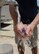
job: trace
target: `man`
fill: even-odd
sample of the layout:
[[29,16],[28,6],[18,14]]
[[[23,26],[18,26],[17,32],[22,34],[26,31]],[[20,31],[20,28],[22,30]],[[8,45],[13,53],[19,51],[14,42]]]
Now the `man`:
[[[37,31],[37,27],[36,27],[39,22],[39,14],[37,9],[37,0],[17,0],[18,4],[19,4],[19,11],[21,16],[21,22],[20,23],[18,23],[18,25],[17,25],[18,34],[20,32],[21,33],[21,36],[23,33],[21,33],[23,28],[26,30],[27,36],[29,36],[31,38],[31,43],[33,48],[32,49],[33,54],[37,54],[37,43],[36,42],[37,42],[37,34],[36,34],[37,32],[36,31]],[[32,38],[32,34],[34,32],[34,38]],[[25,25],[24,27],[23,25]],[[26,26],[27,25],[27,27]],[[26,29],[25,28],[26,27]],[[21,22],[22,22],[22,23]],[[26,25],[25,24],[26,24]]]
[[[37,34],[36,33],[37,32],[37,27],[36,26],[39,21],[39,14],[37,10],[37,0],[31,0],[29,1],[29,0],[25,0],[24,1],[22,0],[20,1],[20,0],[17,0],[18,4],[19,4],[19,11],[21,16],[21,22],[17,24],[16,22],[17,22],[17,13],[16,13],[16,10],[15,7],[12,5],[9,6],[10,9],[10,12],[13,19],[14,19],[14,22],[15,24],[14,25],[16,25],[17,24],[17,31],[18,33],[21,33],[21,30],[24,28],[26,32],[27,31],[26,33],[27,33],[27,36],[29,36],[31,38],[31,44],[33,48],[32,49],[33,54],[37,54],[37,44],[36,43],[37,42]],[[18,50],[19,50],[19,48],[21,48],[20,54],[24,54],[22,46],[20,46],[18,45]],[[34,30],[34,38],[31,38],[33,31]],[[19,35],[22,37],[24,36],[25,37],[25,34],[22,36],[23,33]],[[34,28],[36,28],[34,29]],[[13,8],[14,7],[14,8]],[[14,13],[14,14],[13,13]],[[14,18],[13,17],[14,17]],[[19,31],[20,31],[20,32]],[[17,36],[17,35],[16,35]],[[34,40],[34,41],[33,41]]]

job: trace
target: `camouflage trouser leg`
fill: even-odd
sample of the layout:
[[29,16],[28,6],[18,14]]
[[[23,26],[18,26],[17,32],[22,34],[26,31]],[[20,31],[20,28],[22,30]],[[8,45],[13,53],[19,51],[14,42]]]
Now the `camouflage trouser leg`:
[[[24,54],[24,50],[23,43],[21,43],[22,40],[18,38],[16,32],[14,30],[15,34],[15,42],[16,42],[19,54]],[[17,23],[14,22],[14,29]]]
[[37,33],[38,35],[37,27],[35,27],[33,33],[33,35],[30,41],[31,41],[31,45],[32,47],[36,47],[37,45],[37,41],[38,37]]

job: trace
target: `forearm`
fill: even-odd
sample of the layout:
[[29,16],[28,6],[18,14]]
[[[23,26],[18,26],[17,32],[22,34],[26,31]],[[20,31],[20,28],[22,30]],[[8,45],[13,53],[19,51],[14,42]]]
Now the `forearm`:
[[9,5],[9,11],[12,19],[15,21],[17,20],[18,15],[16,11],[16,7],[13,5]]
[[39,13],[38,13],[35,18],[32,22],[31,24],[35,26],[34,27],[39,23]]

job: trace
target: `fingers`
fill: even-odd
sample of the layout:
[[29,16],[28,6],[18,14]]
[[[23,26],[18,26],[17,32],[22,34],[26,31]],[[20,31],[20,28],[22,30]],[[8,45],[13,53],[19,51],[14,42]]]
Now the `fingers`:
[[19,29],[19,33],[22,38],[26,37],[25,36],[25,34],[23,30],[21,32]]
[[33,31],[31,27],[29,25],[26,30],[27,37],[28,36],[31,38],[33,34]]
[[19,25],[18,23],[16,30],[17,30],[17,34],[21,37],[19,38],[23,38],[27,37],[31,38],[32,34],[32,30],[31,26],[24,24],[20,23]]
[[24,32],[22,32],[22,30],[24,26],[22,22],[18,24],[17,24],[15,28],[15,29],[17,36],[20,36],[21,38],[24,37]]

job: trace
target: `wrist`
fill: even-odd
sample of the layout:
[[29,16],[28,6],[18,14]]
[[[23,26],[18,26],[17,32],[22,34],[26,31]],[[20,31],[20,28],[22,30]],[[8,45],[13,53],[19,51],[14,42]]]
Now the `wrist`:
[[35,18],[32,22],[31,24],[35,26],[39,23],[39,13],[38,13]]
[[36,25],[36,23],[34,22],[32,22],[31,25],[32,28],[34,29]]
[[33,25],[33,27],[37,26],[37,25],[39,21],[39,13],[38,13],[35,18],[32,22],[31,25]]

